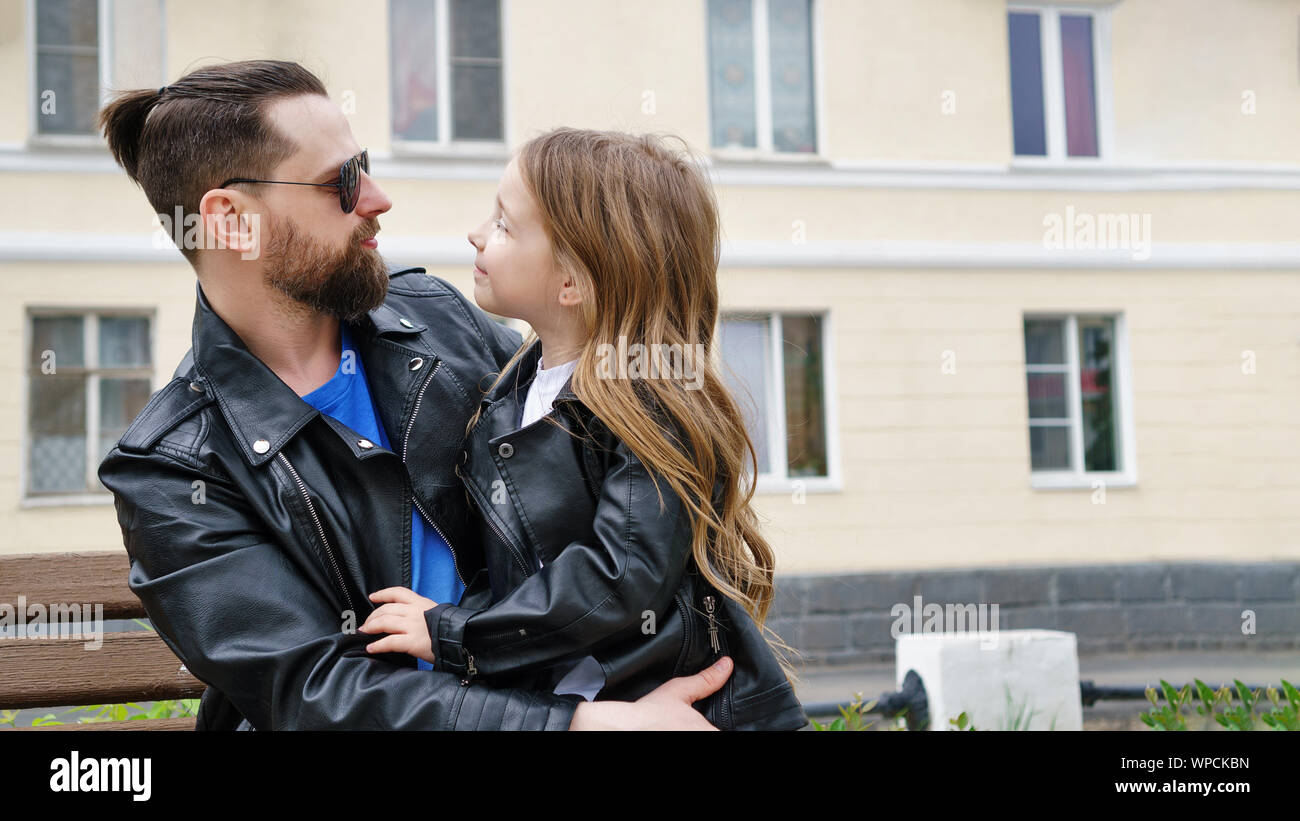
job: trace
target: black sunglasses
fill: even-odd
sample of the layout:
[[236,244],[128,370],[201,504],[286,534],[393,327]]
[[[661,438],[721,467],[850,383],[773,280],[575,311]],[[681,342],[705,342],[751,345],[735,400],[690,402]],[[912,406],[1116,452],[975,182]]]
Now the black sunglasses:
[[337,182],[323,183],[296,182],[243,178],[232,178],[222,183],[219,187],[224,188],[233,183],[255,183],[288,184],[338,188],[340,205],[344,213],[350,213],[355,209],[359,196],[359,180],[361,170],[369,174],[370,168],[367,149],[363,149],[360,153],[347,160],[340,168],[339,178]]

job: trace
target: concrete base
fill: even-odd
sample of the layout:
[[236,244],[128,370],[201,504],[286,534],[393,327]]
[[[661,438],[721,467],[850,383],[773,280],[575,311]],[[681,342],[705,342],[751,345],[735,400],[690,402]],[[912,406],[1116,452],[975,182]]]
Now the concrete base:
[[1082,711],[1076,637],[1072,632],[1030,629],[989,632],[943,633],[900,636],[896,645],[896,684],[900,687],[909,668],[920,674],[927,692],[932,730],[952,730],[949,720],[965,712],[976,730],[1082,730]]

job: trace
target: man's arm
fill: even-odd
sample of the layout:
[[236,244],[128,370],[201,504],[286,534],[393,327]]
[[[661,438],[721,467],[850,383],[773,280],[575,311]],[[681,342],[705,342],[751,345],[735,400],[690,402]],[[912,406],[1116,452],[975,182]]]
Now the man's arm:
[[[158,453],[129,453],[115,448],[100,467],[100,478],[113,491],[131,565],[129,586],[140,598],[160,636],[198,678],[227,696],[256,729],[569,729],[576,699],[546,693],[494,688],[477,683],[464,687],[457,676],[397,666],[365,654],[369,635],[343,633],[342,614],[306,576],[306,570],[268,534],[237,488],[219,476]],[[196,479],[205,482],[205,502],[196,504],[190,499]]]
[[635,702],[606,701],[584,702],[578,705],[569,730],[716,730],[691,704],[714,693],[721,688],[733,671],[734,663],[731,658],[725,656],[696,675],[673,678]]

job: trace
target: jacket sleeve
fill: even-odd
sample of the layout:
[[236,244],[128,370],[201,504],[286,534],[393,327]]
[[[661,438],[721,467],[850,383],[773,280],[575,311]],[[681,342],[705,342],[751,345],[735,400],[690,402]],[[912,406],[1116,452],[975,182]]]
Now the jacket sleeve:
[[[568,729],[577,701],[576,697],[494,688],[476,682],[464,686],[456,676],[398,665],[364,652],[370,636],[345,630],[341,612],[256,517],[239,489],[216,471],[155,452],[128,452],[114,447],[99,469],[100,480],[112,491],[130,562],[129,587],[141,600],[158,633],[195,676],[227,697],[256,729]],[[201,503],[192,495],[202,486]]]
[[495,320],[450,283],[440,279],[439,281],[453,294],[458,303],[472,321],[498,368],[503,368],[522,345],[522,337],[519,332]]
[[592,540],[571,542],[556,558],[491,606],[479,610],[443,603],[425,612],[435,659],[434,669],[465,673],[471,660],[477,673],[486,676],[517,672],[592,652],[601,642],[642,623],[651,611],[659,618],[670,605],[690,556],[691,532],[689,511],[661,476],[659,480],[664,509],[646,468],[621,441],[614,448],[597,503]]

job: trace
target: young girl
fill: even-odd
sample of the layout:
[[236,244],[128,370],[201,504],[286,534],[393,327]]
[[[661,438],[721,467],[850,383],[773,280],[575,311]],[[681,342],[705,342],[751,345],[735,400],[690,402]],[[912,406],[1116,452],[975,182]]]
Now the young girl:
[[674,152],[656,137],[560,128],[527,142],[505,170],[490,219],[468,235],[476,250],[474,298],[485,311],[526,320],[535,331],[490,384],[470,425],[458,470],[479,519],[484,561],[458,605],[438,604],[401,587],[371,594],[380,605],[360,629],[389,635],[368,645],[369,652],[406,651],[473,684],[476,679],[605,699],[636,700],[675,675],[695,673],[727,654],[736,669],[720,691],[695,706],[722,729],[796,729],[807,723],[777,648],[790,649],[762,625],[773,599],[773,555],[752,510],[754,450],[737,407],[711,359],[718,304],[719,217],[711,186],[688,154]]

